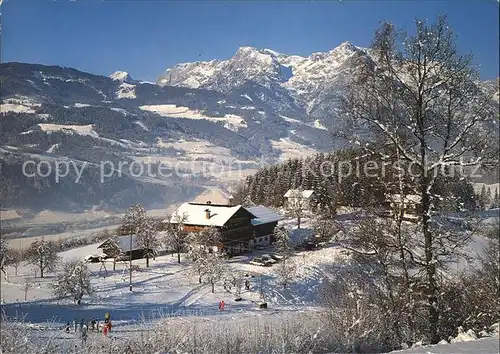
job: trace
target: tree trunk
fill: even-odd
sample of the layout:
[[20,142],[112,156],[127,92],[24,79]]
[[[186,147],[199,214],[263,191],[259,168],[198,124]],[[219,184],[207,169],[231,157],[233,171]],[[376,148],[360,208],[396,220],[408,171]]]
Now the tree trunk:
[[213,294],[215,292],[215,288],[214,287],[215,284],[212,280],[211,283],[211,288],[212,286],[211,290]]
[[424,236],[425,246],[425,269],[428,283],[427,286],[427,292],[429,311],[429,338],[432,344],[436,344],[439,342],[438,331],[439,312],[437,306],[437,294],[436,271],[436,267],[433,259],[434,257],[432,248],[433,242],[433,238],[432,233],[429,227],[430,218],[429,214],[430,208],[429,194],[424,191],[422,201],[422,231]]
[[301,217],[299,217],[301,216],[297,217],[297,220],[298,224],[297,229],[300,229],[301,223]]
[[117,270],[116,269],[116,258],[113,258],[113,271]]
[[147,255],[146,258],[146,267],[149,267],[149,255]]
[[203,276],[199,275],[199,282],[201,285],[202,281],[202,277]]
[[178,258],[177,256],[178,260],[178,264],[182,263],[181,262],[180,255],[180,250],[178,250],[177,254]]
[[40,277],[43,278],[43,258],[41,258],[40,261]]
[[[439,311],[437,307],[437,295],[436,270],[436,266],[434,262],[433,241],[433,236],[430,227],[430,211],[431,207],[430,192],[431,183],[429,179],[427,165],[426,146],[425,141],[421,138],[420,155],[420,162],[422,166],[421,170],[422,174],[420,184],[421,202],[422,208],[421,212],[422,220],[422,231],[424,238],[425,270],[427,277],[427,287],[426,295],[428,299],[429,313],[429,339],[431,344],[436,344],[439,342],[438,331]],[[425,136],[422,125],[420,129],[421,136]],[[419,111],[420,121],[424,118]]]

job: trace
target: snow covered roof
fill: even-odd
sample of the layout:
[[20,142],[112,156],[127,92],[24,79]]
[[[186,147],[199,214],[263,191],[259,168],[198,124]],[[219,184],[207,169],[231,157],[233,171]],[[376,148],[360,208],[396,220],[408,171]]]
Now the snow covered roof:
[[421,201],[421,196],[417,195],[406,195],[402,197],[401,194],[393,194],[388,197],[388,201],[396,203],[401,203],[401,201],[408,204],[419,204]]
[[[185,214],[187,218],[184,222],[185,225],[215,226],[222,226],[237,212],[241,209],[245,209],[240,205],[234,206],[210,204],[192,203],[183,203],[172,216],[170,220],[171,223],[177,223],[177,215],[181,216]],[[206,215],[209,210],[209,219]]]
[[[129,250],[130,250],[130,235],[123,235],[125,236],[121,236],[114,238],[109,238],[97,247],[97,248],[101,248],[108,242],[114,242],[118,247],[121,251],[125,252]],[[141,248],[137,243],[137,239],[136,234],[132,235],[132,250]]]
[[284,217],[274,211],[273,210],[262,205],[253,207],[247,208],[248,211],[256,217],[256,218],[251,221],[252,225],[256,225],[270,223],[279,221],[284,219]]
[[295,189],[291,189],[287,191],[284,196],[286,198],[291,198],[289,197],[296,198],[301,197],[307,199],[311,197],[314,192],[314,190],[303,190]]

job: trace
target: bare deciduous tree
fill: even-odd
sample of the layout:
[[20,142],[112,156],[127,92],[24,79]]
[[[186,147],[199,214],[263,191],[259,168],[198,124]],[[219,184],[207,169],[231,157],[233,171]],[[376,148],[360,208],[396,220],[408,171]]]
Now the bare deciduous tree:
[[215,291],[215,284],[220,280],[221,280],[226,272],[225,264],[223,256],[220,252],[215,252],[211,253],[208,253],[204,263],[205,263],[205,274],[209,283],[211,284],[212,293],[216,292]]
[[188,218],[188,214],[186,213],[181,214],[176,212],[171,216],[173,217],[166,219],[170,221],[166,225],[166,231],[164,235],[163,242],[165,246],[170,248],[177,252],[178,260],[179,265],[180,263],[180,254],[186,245],[188,233],[184,229],[184,224]]
[[23,286],[24,292],[24,301],[28,301],[27,300],[28,291],[33,287],[33,283],[29,278],[25,278]]
[[63,263],[61,271],[57,276],[57,279],[53,285],[53,294],[59,298],[71,297],[79,305],[84,294],[91,295],[94,290],[90,282],[91,275],[86,263],[78,260],[71,260]]
[[302,191],[298,190],[292,190],[289,197],[286,206],[286,208],[288,215],[297,219],[297,228],[300,229],[301,225],[301,221],[305,214],[307,209],[308,203],[307,199],[303,197]]
[[37,267],[40,272],[40,277],[43,278],[45,271],[54,271],[60,258],[57,252],[57,248],[55,243],[51,241],[46,241],[42,238],[41,240],[37,240],[33,242],[30,246],[27,251],[26,258],[29,263]]
[[24,261],[26,256],[26,252],[24,250],[11,248],[9,251],[9,259],[10,259],[9,263],[14,267],[16,277],[18,274],[18,268],[20,264]]
[[7,241],[4,236],[0,233],[0,269],[4,274],[6,280],[8,280],[8,276],[7,272],[5,268],[9,260],[9,249],[7,245]]
[[419,267],[426,274],[423,290],[427,299],[429,340],[433,343],[439,342],[438,330],[439,314],[438,300],[439,296],[439,285],[437,281],[438,268],[454,249],[448,249],[445,253],[436,251],[442,240],[441,234],[433,228],[436,224],[432,218],[436,197],[432,192],[437,176],[449,167],[473,166],[489,160],[489,152],[497,153],[498,147],[493,136],[497,129],[493,129],[494,109],[490,100],[477,85],[478,76],[472,65],[472,57],[459,55],[455,46],[455,36],[443,16],[433,24],[428,24],[423,21],[416,21],[416,34],[410,35],[396,31],[393,25],[386,23],[376,32],[371,51],[373,61],[361,55],[358,63],[360,71],[349,91],[344,103],[345,114],[352,119],[353,129],[349,133],[350,141],[359,143],[367,150],[374,153],[382,147],[395,151],[406,165],[410,165],[419,173],[411,192],[420,196],[421,202],[419,213],[421,231],[423,239],[423,251],[419,261]]
[[294,261],[290,259],[287,260],[279,263],[276,268],[276,273],[278,277],[280,284],[284,285],[283,286],[283,289],[286,290],[289,283],[295,278],[297,271],[297,267]]

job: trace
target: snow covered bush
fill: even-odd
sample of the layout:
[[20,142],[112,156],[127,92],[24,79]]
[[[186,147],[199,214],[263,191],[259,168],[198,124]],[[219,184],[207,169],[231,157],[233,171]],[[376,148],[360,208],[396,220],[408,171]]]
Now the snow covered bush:
[[478,258],[479,263],[475,268],[465,271],[443,284],[442,298],[439,304],[442,315],[440,319],[440,325],[441,337],[445,338],[456,335],[459,326],[479,332],[487,329],[493,323],[500,321],[500,263],[499,252],[498,227],[490,231],[492,236],[487,244]]

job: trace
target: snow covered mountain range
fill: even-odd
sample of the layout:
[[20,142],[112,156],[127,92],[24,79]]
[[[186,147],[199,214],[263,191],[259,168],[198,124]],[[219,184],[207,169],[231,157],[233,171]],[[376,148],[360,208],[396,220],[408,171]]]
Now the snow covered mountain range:
[[[2,167],[0,194],[5,206],[38,205],[58,191],[57,203],[76,205],[80,203],[91,205],[98,204],[105,200],[118,207],[126,206],[139,192],[141,201],[164,204],[199,192],[204,186],[225,184],[242,179],[241,170],[251,173],[264,161],[272,163],[289,158],[334,149],[343,143],[333,139],[331,133],[342,119],[337,110],[345,85],[356,73],[358,60],[372,60],[369,51],[346,42],[328,52],[314,53],[307,57],[281,54],[268,49],[241,47],[231,59],[178,64],[159,75],[156,84],[135,80],[125,71],[116,71],[108,77],[83,72],[70,68],[19,63],[0,64],[2,129],[0,133],[0,160]],[[70,184],[64,186],[43,180],[28,179],[21,176],[22,162],[32,158],[55,161],[61,157],[97,166],[107,159],[117,162],[123,160],[152,164],[163,163],[173,170],[178,164],[190,178],[138,178],[131,176],[113,181],[112,188],[99,185],[91,181],[95,173],[83,176],[86,186]],[[485,83],[486,89],[498,92],[498,80]],[[200,170],[202,163],[210,163],[217,173]],[[124,198],[123,189],[132,189]]]
[[260,88],[260,92],[249,92],[250,97],[255,96],[260,99],[269,102],[274,102],[276,108],[281,114],[291,110],[303,117],[313,117],[325,120],[330,113],[329,109],[335,102],[342,90],[344,83],[351,77],[356,69],[356,62],[361,57],[370,58],[367,50],[355,46],[349,42],[345,42],[328,52],[313,53],[308,57],[281,54],[268,49],[259,49],[251,47],[241,47],[231,59],[221,61],[215,60],[207,62],[200,62],[179,64],[165,71],[157,80],[157,84],[161,86],[174,86],[209,89],[221,92],[230,92],[236,89],[250,89],[249,82]]

